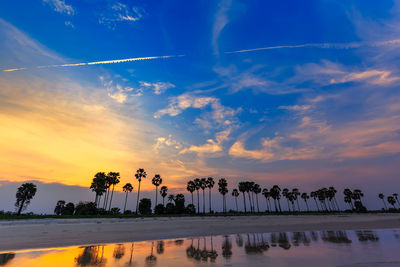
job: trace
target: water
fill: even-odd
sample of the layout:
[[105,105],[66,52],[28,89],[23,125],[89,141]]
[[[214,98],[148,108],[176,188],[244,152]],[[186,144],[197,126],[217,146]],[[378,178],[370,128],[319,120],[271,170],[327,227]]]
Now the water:
[[113,244],[44,249],[37,249],[0,254],[0,266],[182,266],[322,266],[400,266],[400,229],[395,230],[331,231],[271,233],[262,234],[254,233],[225,236],[209,236],[205,237]]

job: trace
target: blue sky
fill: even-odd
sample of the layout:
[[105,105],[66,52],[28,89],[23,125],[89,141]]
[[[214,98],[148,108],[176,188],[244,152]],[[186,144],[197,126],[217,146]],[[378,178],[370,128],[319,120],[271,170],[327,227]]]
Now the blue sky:
[[[233,1],[161,1],[27,0],[23,1],[1,1],[0,6],[0,72],[2,113],[7,131],[1,136],[0,151],[11,156],[0,161],[0,179],[6,181],[34,180],[84,186],[90,182],[91,174],[100,169],[119,169],[125,181],[132,181],[132,170],[144,166],[151,173],[161,172],[174,189],[180,190],[188,178],[200,176],[230,177],[233,186],[245,176],[267,186],[277,183],[309,190],[321,186],[357,186],[374,195],[377,187],[389,194],[399,175],[397,165],[400,149],[400,95],[398,89],[400,78],[398,63],[400,5],[392,1]],[[134,58],[179,55],[175,57],[118,63],[62,67],[56,65]],[[3,71],[15,68],[27,68],[10,72]]]

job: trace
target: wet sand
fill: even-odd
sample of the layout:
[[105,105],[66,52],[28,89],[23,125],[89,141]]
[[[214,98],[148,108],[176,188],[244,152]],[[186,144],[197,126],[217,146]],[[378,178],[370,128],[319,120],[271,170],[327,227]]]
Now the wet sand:
[[312,215],[252,216],[204,217],[180,217],[172,218],[163,217],[127,219],[105,218],[95,219],[42,219],[7,221],[0,221],[0,251],[9,251],[36,248],[45,248],[66,246],[137,241],[165,239],[228,234],[247,233],[285,232],[296,231],[339,230],[400,228],[400,214],[375,214],[355,215],[342,214],[344,215]]

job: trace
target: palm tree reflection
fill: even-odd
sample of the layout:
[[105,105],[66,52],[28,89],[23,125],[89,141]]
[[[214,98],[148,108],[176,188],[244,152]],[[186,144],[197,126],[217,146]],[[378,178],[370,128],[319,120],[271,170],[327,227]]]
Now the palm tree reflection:
[[230,240],[229,236],[224,236],[224,241],[222,243],[222,256],[227,259],[231,258],[232,254],[232,244]]
[[[101,246],[91,246],[84,247],[82,253],[78,255],[75,259],[75,263],[79,266],[91,266],[95,265],[98,266],[104,266],[107,260],[103,258],[104,252],[104,245]],[[101,247],[101,254],[99,255],[100,251],[100,247]]]
[[118,260],[122,258],[125,254],[125,246],[121,244],[117,244],[114,249],[113,256],[114,258]]
[[370,241],[375,242],[379,241],[379,237],[375,234],[375,232],[368,230],[363,230],[361,231],[356,231],[357,236],[359,241],[362,242],[366,242]]
[[262,234],[261,233],[261,237],[257,234],[247,234],[247,241],[245,244],[245,253],[248,254],[258,254],[268,250],[270,246],[269,246],[268,242],[264,241],[264,238]]
[[352,243],[352,240],[349,239],[347,235],[346,231],[321,231],[321,239],[325,242],[335,243],[340,244],[348,244]]
[[153,250],[154,242],[152,242],[151,245],[151,253],[150,255],[146,257],[145,261],[147,266],[155,265],[157,260],[157,257],[153,255]]
[[[211,244],[211,248],[209,251],[207,248],[207,237],[202,237],[204,238],[197,238],[197,243],[196,247],[194,244],[194,239],[191,239],[191,243],[189,247],[186,250],[186,252],[187,258],[192,259],[196,261],[207,262],[210,260],[210,262],[215,262],[217,257],[218,257],[218,253],[214,250],[212,237],[210,238]],[[200,245],[201,239],[203,240],[203,247],[204,248],[200,249]]]
[[9,263],[15,256],[15,254],[13,253],[2,253],[4,254],[0,254],[0,265],[3,266]]
[[157,241],[157,249],[156,247],[157,254],[163,254],[164,252],[164,243],[165,245],[164,241],[160,240],[162,241]]

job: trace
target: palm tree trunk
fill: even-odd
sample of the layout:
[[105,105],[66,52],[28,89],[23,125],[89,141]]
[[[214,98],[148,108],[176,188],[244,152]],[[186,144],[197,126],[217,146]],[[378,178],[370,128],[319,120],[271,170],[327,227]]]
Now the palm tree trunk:
[[19,209],[18,210],[17,216],[20,216],[21,212],[22,212],[23,206],[25,202],[25,200],[23,200],[20,205]]
[[238,211],[238,206],[237,201],[237,197],[235,197],[236,209],[237,213]]
[[205,191],[203,188],[203,214],[205,214]]
[[111,195],[109,207],[109,212],[111,209],[113,195],[115,184],[113,184],[112,194]]
[[248,191],[248,195],[250,206],[250,212],[252,212],[253,211],[252,206],[250,193]]
[[137,214],[138,214],[138,210],[139,200],[140,190],[140,186],[141,182],[139,181],[138,193],[137,198],[136,213]]
[[127,202],[128,192],[126,192],[126,196],[125,201],[123,215],[125,213],[126,207]]
[[209,213],[211,213],[211,188],[209,188]]
[[199,190],[195,190],[197,191],[198,203],[197,202],[198,206],[198,215],[200,213],[199,202],[200,204],[199,199]]
[[191,192],[192,204],[194,206],[193,196],[193,192]]
[[385,208],[386,211],[387,209],[387,207],[385,202],[383,198],[382,200]]
[[337,212],[338,210],[340,213],[340,208],[337,202],[336,197],[334,197],[334,201],[336,205],[337,208]]
[[107,187],[105,194],[103,204],[103,209],[105,210],[106,209],[106,205],[107,199],[108,188]]
[[260,212],[259,208],[258,195],[259,194],[256,194],[256,198],[257,206],[258,214]]
[[288,209],[289,213],[291,210],[290,209],[290,205],[288,197],[287,200]]
[[245,192],[243,192],[244,208],[244,212],[246,213],[247,212],[246,207],[245,194]]
[[274,200],[275,212],[278,212],[277,203],[275,198],[272,200]]
[[279,211],[282,212],[280,201],[280,199],[278,199]]
[[157,206],[157,202],[158,194],[157,195],[158,189],[157,191],[158,186],[156,186],[156,193],[155,191],[156,195],[156,197],[155,208]]
[[299,213],[301,211],[300,208],[298,198],[296,200],[298,208]]
[[309,207],[306,199],[305,204],[306,202],[307,212],[309,212]]
[[[163,197],[163,205],[165,208],[165,197]],[[193,194],[192,196],[192,203],[193,201]]]
[[254,194],[252,191],[251,195],[252,203],[252,211],[255,212],[255,205],[254,198]]

